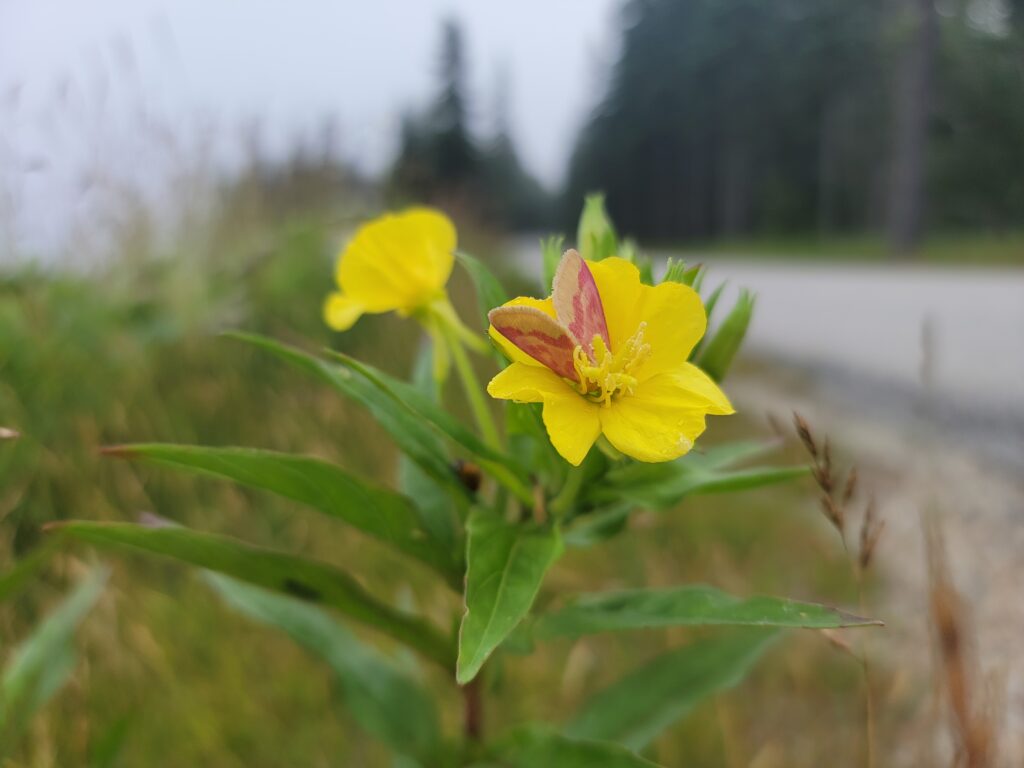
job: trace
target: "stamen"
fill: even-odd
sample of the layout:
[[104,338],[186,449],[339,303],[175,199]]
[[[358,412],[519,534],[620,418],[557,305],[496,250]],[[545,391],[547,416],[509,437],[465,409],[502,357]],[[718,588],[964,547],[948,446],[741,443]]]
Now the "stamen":
[[617,353],[613,354],[599,335],[595,335],[591,343],[592,355],[588,354],[581,344],[575,347],[573,355],[574,368],[578,379],[577,387],[581,394],[606,406],[615,398],[623,394],[633,394],[637,383],[634,372],[640,364],[650,356],[650,345],[643,341],[646,323],[641,323],[636,333],[625,342]]

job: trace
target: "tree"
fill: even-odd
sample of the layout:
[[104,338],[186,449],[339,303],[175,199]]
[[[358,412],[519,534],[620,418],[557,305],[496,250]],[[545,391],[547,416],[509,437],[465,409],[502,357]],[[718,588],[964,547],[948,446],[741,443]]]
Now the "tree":
[[897,78],[895,92],[893,142],[887,223],[890,249],[895,255],[907,255],[919,244],[925,223],[927,130],[933,99],[934,60],[938,34],[938,21],[932,0],[902,0]]

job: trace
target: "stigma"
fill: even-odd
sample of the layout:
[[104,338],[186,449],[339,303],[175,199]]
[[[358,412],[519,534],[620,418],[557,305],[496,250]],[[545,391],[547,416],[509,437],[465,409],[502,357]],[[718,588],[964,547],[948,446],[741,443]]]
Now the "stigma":
[[647,323],[642,322],[635,333],[616,352],[612,352],[599,335],[594,336],[591,343],[592,354],[588,354],[582,345],[576,345],[573,354],[573,361],[578,380],[576,385],[580,394],[607,407],[616,398],[634,393],[637,382],[635,372],[639,365],[650,356],[651,346],[643,341]]

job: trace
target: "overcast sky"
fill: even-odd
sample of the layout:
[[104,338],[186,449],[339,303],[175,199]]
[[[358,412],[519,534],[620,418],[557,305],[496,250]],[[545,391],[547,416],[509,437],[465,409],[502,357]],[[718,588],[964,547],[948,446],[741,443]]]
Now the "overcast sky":
[[[621,0],[518,0],[512,4],[475,0],[329,0],[287,3],[277,0],[0,0],[0,157],[7,180],[6,206],[16,199],[19,240],[46,241],[75,194],[85,160],[110,167],[127,166],[128,173],[158,173],[155,159],[139,155],[139,113],[182,136],[199,133],[199,126],[215,126],[222,141],[238,134],[239,125],[258,117],[267,146],[280,148],[330,115],[338,122],[340,151],[366,171],[379,171],[392,156],[401,108],[423,104],[436,89],[439,22],[448,15],[458,19],[465,30],[476,128],[486,131],[493,116],[493,91],[501,68],[510,74],[512,128],[526,166],[551,187],[561,181],[573,138],[601,88],[600,78],[614,58],[616,12]],[[12,168],[22,175],[12,183]]]

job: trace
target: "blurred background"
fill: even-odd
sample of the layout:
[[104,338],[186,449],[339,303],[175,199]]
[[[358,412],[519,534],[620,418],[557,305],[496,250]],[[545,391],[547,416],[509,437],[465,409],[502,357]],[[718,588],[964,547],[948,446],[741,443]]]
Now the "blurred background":
[[[147,510],[199,527],[339,562],[397,600],[437,601],[430,589],[397,575],[391,555],[292,505],[232,487],[99,459],[98,445],[151,440],[259,446],[322,455],[385,482],[394,476],[394,451],[366,415],[309,382],[215,335],[226,327],[264,332],[314,349],[329,344],[405,374],[417,332],[393,318],[368,318],[342,337],[330,334],[319,319],[338,250],[358,223],[385,208],[429,202],[456,218],[462,242],[522,292],[536,293],[540,235],[564,231],[572,241],[584,193],[601,191],[617,229],[659,260],[671,255],[710,266],[710,282],[757,291],[757,309],[742,363],[727,386],[742,415],[711,425],[708,441],[789,431],[790,411],[798,408],[860,474],[886,522],[868,609],[889,623],[872,637],[878,766],[946,765],[964,733],[934,640],[935,573],[929,573],[921,520],[939,521],[962,600],[962,645],[974,727],[990,735],[994,766],[1024,762],[1024,612],[1018,595],[1024,566],[1024,4],[1018,0],[525,0],[511,5],[439,0],[328,3],[0,0],[0,425],[22,436],[0,444],[0,567],[6,571],[37,545],[43,523],[66,518],[130,519]],[[125,557],[81,635],[82,661],[74,678],[13,752],[14,765],[389,765],[385,753],[360,734],[316,660],[231,613],[191,574],[170,564]],[[638,516],[634,537],[567,558],[549,589],[637,585],[705,581],[742,593],[772,593],[853,606],[857,593],[841,546],[818,510],[813,487],[797,484],[721,502],[698,500],[669,516]],[[863,765],[863,696],[857,664],[816,635],[805,633],[778,648],[747,685],[703,708],[658,743],[655,756],[666,765],[759,766]],[[493,720],[559,715],[617,667],[680,636],[648,639],[598,638],[515,662]],[[0,654],[26,632],[95,556],[80,550],[57,559],[37,586],[0,609]],[[454,289],[461,309],[473,309],[467,282],[457,274]],[[788,438],[780,450],[793,462],[805,459]]]

